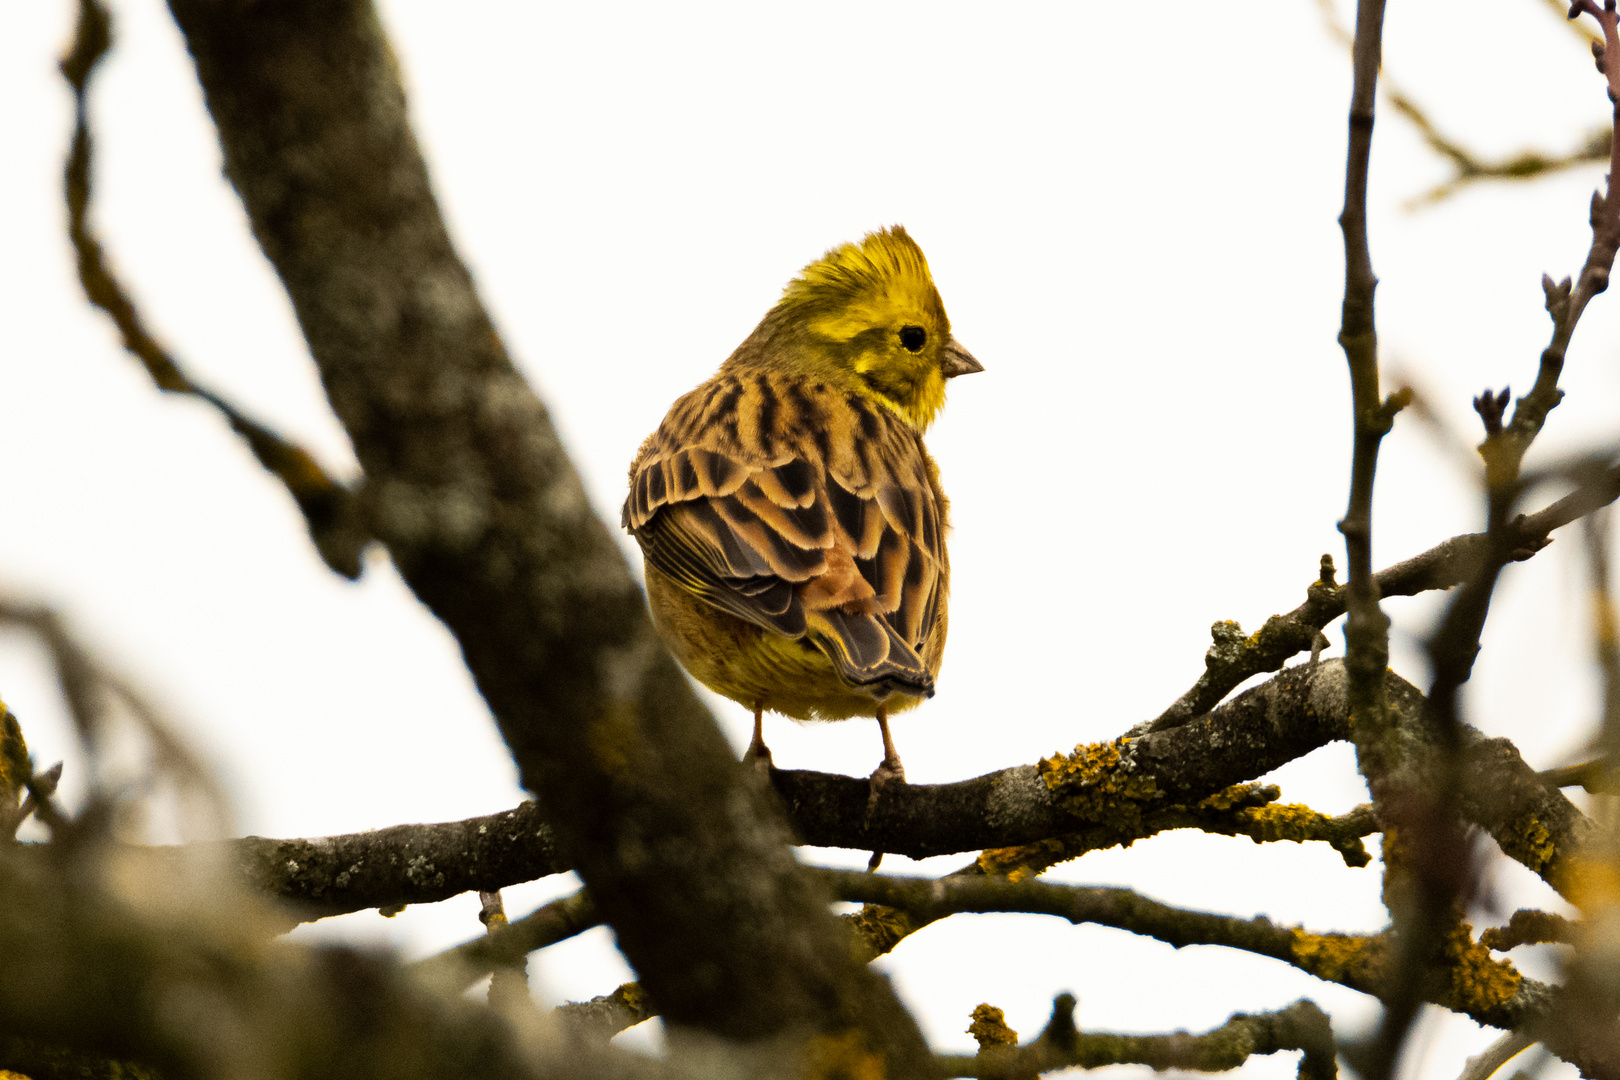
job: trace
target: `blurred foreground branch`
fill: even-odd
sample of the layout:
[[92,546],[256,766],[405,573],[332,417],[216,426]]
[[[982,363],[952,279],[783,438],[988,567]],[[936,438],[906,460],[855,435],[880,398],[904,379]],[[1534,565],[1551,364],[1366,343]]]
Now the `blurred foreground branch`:
[[226,173],[289,297],[334,408],[366,473],[366,516],[411,590],[452,632],[529,788],[632,967],[665,1007],[672,1028],[723,1036],[736,1054],[799,1057],[810,1040],[831,1039],[895,1077],[928,1075],[932,1061],[916,1025],[884,981],[854,960],[822,894],[793,860],[778,812],[734,761],[719,730],[653,632],[639,588],[609,532],[597,518],[546,410],[515,368],[448,236],[410,125],[395,55],[368,0],[292,0],[242,7],[205,0],[170,0],[220,138]]

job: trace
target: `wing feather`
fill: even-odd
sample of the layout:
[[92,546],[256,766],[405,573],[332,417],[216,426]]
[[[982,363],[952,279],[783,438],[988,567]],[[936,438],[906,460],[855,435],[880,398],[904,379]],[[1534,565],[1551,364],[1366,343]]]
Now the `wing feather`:
[[636,457],[623,517],[651,564],[714,607],[773,632],[809,639],[832,661],[843,680],[880,698],[893,691],[930,696],[939,648],[924,649],[943,622],[946,505],[932,464],[915,433],[890,412],[858,396],[788,375],[752,373],[742,378],[721,374],[678,403]]

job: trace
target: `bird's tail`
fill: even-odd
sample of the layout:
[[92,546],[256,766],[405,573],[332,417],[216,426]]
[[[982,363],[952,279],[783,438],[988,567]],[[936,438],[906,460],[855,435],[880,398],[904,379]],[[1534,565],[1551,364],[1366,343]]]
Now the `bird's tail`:
[[808,636],[833,662],[841,678],[852,685],[866,690],[880,701],[895,692],[926,698],[934,695],[933,678],[918,654],[884,618],[872,614],[852,613],[834,608],[818,611],[805,611]]

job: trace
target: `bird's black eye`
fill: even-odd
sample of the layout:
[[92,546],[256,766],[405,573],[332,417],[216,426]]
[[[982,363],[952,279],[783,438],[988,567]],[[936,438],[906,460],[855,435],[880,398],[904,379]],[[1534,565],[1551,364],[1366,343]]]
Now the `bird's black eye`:
[[913,353],[919,352],[925,344],[927,339],[927,332],[922,326],[908,325],[901,328],[899,334],[900,342],[904,348]]

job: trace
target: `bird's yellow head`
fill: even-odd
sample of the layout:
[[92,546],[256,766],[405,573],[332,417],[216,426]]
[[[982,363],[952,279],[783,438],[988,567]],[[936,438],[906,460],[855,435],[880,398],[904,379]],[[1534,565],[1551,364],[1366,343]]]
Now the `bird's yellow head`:
[[921,249],[902,227],[895,225],[834,249],[802,271],[788,286],[766,322],[790,333],[798,352],[810,367],[843,375],[852,386],[897,412],[920,432],[926,429],[944,403],[946,378],[983,370],[981,365],[951,337],[949,321]]

